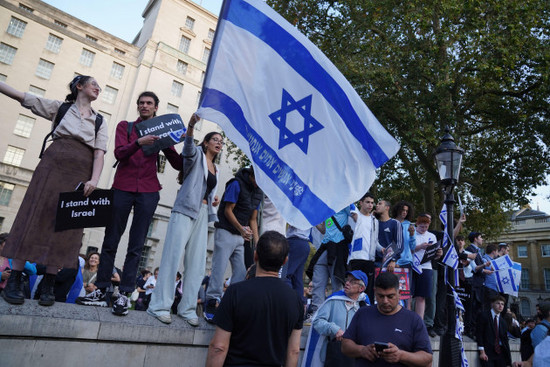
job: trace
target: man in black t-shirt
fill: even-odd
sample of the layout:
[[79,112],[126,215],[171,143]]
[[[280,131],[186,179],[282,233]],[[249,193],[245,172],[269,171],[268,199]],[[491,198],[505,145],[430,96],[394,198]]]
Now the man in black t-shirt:
[[284,366],[296,366],[298,361],[300,339],[303,320],[303,304],[298,295],[278,277],[279,268],[288,260],[288,244],[284,236],[274,231],[267,231],[259,239],[254,256],[257,277],[230,285],[223,297],[214,317],[216,328],[215,333],[210,343],[206,363],[207,367],[241,365]]

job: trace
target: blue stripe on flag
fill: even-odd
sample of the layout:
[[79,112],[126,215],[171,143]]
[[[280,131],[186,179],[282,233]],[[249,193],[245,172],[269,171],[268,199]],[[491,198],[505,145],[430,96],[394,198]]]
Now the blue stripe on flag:
[[[277,162],[281,169],[276,172],[261,159],[258,154],[259,150],[255,151],[251,150],[252,158],[256,166],[262,170],[279,188],[312,225],[318,224],[335,212],[310,190],[310,189],[286,163],[278,157],[276,153],[250,125],[246,119],[242,110],[238,103],[224,93],[220,91],[204,87],[203,91],[204,97],[202,107],[211,108],[222,113],[227,117],[238,132],[249,142],[253,139],[263,147],[262,152],[267,151]],[[302,187],[304,192],[300,195],[295,195],[293,188],[298,186]]]
[[267,44],[276,52],[298,73],[322,94],[342,119],[352,134],[368,153],[375,167],[378,168],[389,159],[382,149],[364,126],[341,86],[333,78],[313,57],[308,49],[298,40],[273,20],[251,5],[241,0],[227,0],[223,11],[222,18],[249,32]]
[[510,281],[513,291],[516,292],[518,291],[518,288],[515,281],[514,275],[512,271],[512,269],[508,269],[508,272],[510,277]]

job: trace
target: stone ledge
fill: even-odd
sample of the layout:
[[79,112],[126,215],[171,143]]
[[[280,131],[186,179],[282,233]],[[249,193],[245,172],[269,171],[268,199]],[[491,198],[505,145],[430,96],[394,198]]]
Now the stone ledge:
[[[57,303],[51,307],[43,307],[33,300],[25,300],[25,304],[18,306],[10,305],[0,296],[0,343],[2,351],[2,362],[7,366],[36,366],[39,362],[41,367],[52,367],[82,365],[89,366],[108,363],[114,365],[150,366],[155,365],[170,366],[174,365],[194,367],[204,365],[209,343],[215,328],[200,318],[200,325],[194,329],[181,318],[173,315],[171,325],[166,325],[141,311],[130,311],[127,316],[121,317],[113,315],[110,308],[83,306],[72,304]],[[471,367],[479,367],[479,361],[476,343],[466,338],[464,346]],[[439,338],[431,338],[434,354],[433,367],[438,367],[439,349]],[[511,342],[512,356],[513,361],[519,360],[519,342]],[[306,325],[301,338],[301,349],[305,347],[309,330]]]

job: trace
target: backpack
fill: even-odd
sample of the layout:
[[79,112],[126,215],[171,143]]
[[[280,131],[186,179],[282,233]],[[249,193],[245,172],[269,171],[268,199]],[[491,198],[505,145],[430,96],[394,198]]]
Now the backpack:
[[[44,139],[39,157],[40,160],[43,155],[47,141],[53,134],[55,130],[66,113],[73,103],[71,102],[65,102],[60,105],[55,118],[52,131],[46,135]],[[97,113],[95,121],[95,135],[97,138],[97,134],[102,124],[103,120],[102,114]]]

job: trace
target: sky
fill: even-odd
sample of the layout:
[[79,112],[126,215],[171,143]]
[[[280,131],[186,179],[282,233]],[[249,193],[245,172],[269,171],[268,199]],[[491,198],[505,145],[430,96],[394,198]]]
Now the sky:
[[[47,3],[65,12],[81,19],[90,24],[126,41],[131,42],[140,30],[143,23],[142,13],[149,0],[42,0]],[[547,185],[536,188],[536,195],[529,197],[531,207],[536,210],[538,208],[542,211],[550,214],[550,175],[546,180]],[[222,4],[222,0],[192,0],[218,16]]]
[[[143,22],[142,14],[149,0],[42,0],[47,3],[96,27],[103,30],[128,42],[131,42],[140,30],[142,26]],[[222,0],[192,0],[218,16],[222,4]]]

